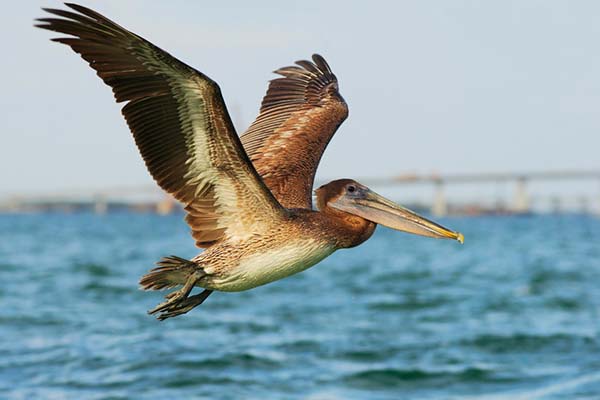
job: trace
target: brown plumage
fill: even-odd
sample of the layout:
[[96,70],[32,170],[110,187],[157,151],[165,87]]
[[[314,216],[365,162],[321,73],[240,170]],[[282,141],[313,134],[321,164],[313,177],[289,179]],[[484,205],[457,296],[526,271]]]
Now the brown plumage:
[[[271,81],[258,117],[241,139],[237,136],[217,84],[208,77],[98,13],[82,6],[66,3],[71,10],[43,9],[55,17],[39,19],[38,27],[71,36],[52,40],[69,46],[83,57],[106,84],[112,87],[117,102],[126,102],[122,111],[148,170],[160,187],[183,203],[196,245],[208,248],[190,261],[175,256],[165,257],[140,282],[144,289],[161,289],[184,285],[166,296],[167,300],[151,311],[163,319],[185,313],[203,302],[213,290],[226,291],[246,290],[293,274],[312,266],[338,249],[356,246],[369,238],[378,223],[397,229],[428,236],[462,239],[462,235],[448,230],[389,201],[354,181],[345,179],[332,182],[316,190],[318,211],[312,210],[311,193],[315,172],[323,152],[338,127],[347,116],[347,106],[338,91],[337,79],[324,59],[316,54],[312,61],[298,61],[296,66],[283,68],[275,71],[284,77]],[[195,285],[204,288],[202,294],[190,295]]]
[[262,103],[259,116],[241,137],[242,142],[246,151],[263,180],[280,203],[286,208],[312,208],[312,188],[317,166],[326,147],[339,126],[348,116],[348,107],[339,92],[337,78],[321,55],[315,54],[312,62],[304,60],[295,62],[300,66],[285,67],[274,71],[284,77],[272,80]]
[[[68,45],[85,59],[103,81],[112,88],[117,102],[127,102],[122,111],[146,165],[152,176],[162,188],[184,204],[188,214],[186,218],[199,247],[207,246],[227,236],[245,236],[268,229],[263,222],[280,218],[284,211],[264,185],[243,150],[226,108],[218,85],[205,75],[181,62],[145,40],[90,9],[73,4],[66,4],[81,14],[62,10],[44,9],[48,12],[65,18],[41,18],[38,27],[76,36],[72,38],[58,38],[52,40]],[[272,214],[259,221],[253,216]]]

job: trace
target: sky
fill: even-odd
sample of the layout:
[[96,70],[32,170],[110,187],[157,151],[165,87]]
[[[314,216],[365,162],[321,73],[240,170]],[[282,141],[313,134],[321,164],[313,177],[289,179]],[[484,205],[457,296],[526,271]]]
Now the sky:
[[[329,62],[340,83],[340,89],[351,111],[324,155],[317,178],[323,180],[345,177],[388,176],[405,173],[442,173],[503,172],[557,169],[600,169],[600,1],[388,1],[218,1],[81,1],[213,78],[219,84],[239,134],[254,120],[273,70],[320,52]],[[3,51],[1,89],[0,197],[23,193],[44,193],[70,189],[152,185],[112,94],[82,59],[65,46],[47,40],[58,35],[33,28],[33,18],[45,16],[40,7],[65,7],[53,0],[32,1],[5,4],[0,40]]]

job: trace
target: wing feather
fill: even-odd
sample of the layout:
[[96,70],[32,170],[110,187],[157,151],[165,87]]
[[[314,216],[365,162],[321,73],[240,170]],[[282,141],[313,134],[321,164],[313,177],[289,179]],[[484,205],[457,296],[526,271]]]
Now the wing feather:
[[183,203],[188,214],[186,218],[198,246],[206,247],[227,237],[240,240],[269,229],[285,215],[285,211],[265,186],[244,151],[232,124],[218,85],[202,73],[188,66],[134,33],[130,32],[98,13],[85,7],[66,3],[73,10],[43,9],[49,13],[62,18],[41,18],[36,26],[72,36],[53,40],[67,45],[84,58],[106,84],[112,87],[117,102],[126,102],[122,112],[133,134],[137,146],[149,171],[160,187]]
[[348,115],[348,107],[339,92],[337,79],[324,59],[320,55],[314,54],[311,61],[297,61],[295,66],[284,67],[274,72],[282,76],[271,81],[262,103],[259,115],[255,121],[241,137],[242,142],[247,153],[264,182],[282,205],[288,208],[312,208],[312,188],[315,174],[323,152],[337,129]]

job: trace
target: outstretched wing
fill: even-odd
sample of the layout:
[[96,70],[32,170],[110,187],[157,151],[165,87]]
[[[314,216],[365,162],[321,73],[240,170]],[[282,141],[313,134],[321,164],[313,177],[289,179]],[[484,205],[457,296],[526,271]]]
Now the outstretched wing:
[[255,168],[278,201],[286,208],[312,208],[312,189],[315,173],[324,150],[340,124],[345,120],[348,114],[348,107],[339,93],[337,79],[324,59],[320,55],[314,54],[311,61],[296,61],[297,66],[284,67],[274,72],[283,76],[272,80],[262,103],[259,115],[256,120],[241,137],[242,143]]
[[37,27],[73,36],[53,40],[67,45],[84,58],[106,84],[112,87],[117,102],[127,102],[122,112],[132,132],[140,152],[151,175],[162,188],[184,204],[188,214],[186,218],[198,246],[205,247],[226,237],[236,240],[267,230],[279,222],[285,211],[265,186],[244,151],[228,114],[218,85],[206,76],[176,59],[149,42],[90,9],[74,4],[66,5],[77,12],[55,9],[44,10],[61,18],[41,18]]

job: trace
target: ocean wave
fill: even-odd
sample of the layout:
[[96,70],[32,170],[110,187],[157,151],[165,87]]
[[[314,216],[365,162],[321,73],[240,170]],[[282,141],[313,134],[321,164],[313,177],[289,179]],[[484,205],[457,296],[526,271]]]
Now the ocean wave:
[[521,351],[519,352],[528,351],[532,352],[539,351],[546,351],[552,348],[570,348],[576,346],[588,346],[597,351],[598,347],[597,339],[592,337],[565,333],[561,333],[546,335],[541,335],[520,333],[509,335],[502,335],[488,334],[480,335],[472,339],[460,341],[462,345],[470,347],[475,347],[479,349],[494,353],[514,352]]
[[271,369],[280,367],[282,363],[269,357],[246,353],[241,353],[239,354],[226,354],[219,357],[214,357],[201,359],[185,360],[181,360],[175,361],[172,365],[178,368],[189,370],[215,369],[234,368],[234,367],[260,369]]
[[428,381],[461,381],[459,382],[490,380],[494,372],[486,369],[473,367],[463,369],[454,371],[440,371],[421,369],[407,369],[391,368],[371,369],[347,375],[343,378],[344,382],[350,385],[363,388],[378,389],[386,389],[410,385],[415,383],[424,384]]

